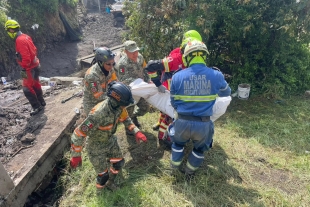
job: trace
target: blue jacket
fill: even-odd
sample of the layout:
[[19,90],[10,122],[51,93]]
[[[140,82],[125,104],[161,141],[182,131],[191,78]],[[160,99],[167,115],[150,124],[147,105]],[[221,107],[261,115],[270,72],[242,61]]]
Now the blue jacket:
[[223,74],[220,72],[207,67],[203,64],[194,64],[188,68],[181,71],[175,74],[172,78],[171,86],[170,90],[171,96],[171,104],[179,114],[185,115],[198,116],[212,116],[213,112],[212,108],[215,102],[217,96],[223,97],[231,95],[231,90],[224,78]]

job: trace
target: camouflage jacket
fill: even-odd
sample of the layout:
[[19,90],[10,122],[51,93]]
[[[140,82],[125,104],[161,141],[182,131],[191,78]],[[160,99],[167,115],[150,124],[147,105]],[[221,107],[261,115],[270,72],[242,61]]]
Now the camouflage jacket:
[[87,115],[94,106],[101,101],[102,101],[107,98],[106,97],[107,84],[115,80],[117,80],[116,74],[114,69],[113,69],[109,72],[108,76],[105,76],[100,67],[100,66],[96,63],[88,69],[85,75],[84,80],[84,96],[83,101],[84,111],[86,115]]
[[82,146],[84,142],[86,137],[89,136],[88,141],[99,141],[108,145],[109,138],[116,132],[118,122],[123,122],[126,128],[132,131],[132,129],[135,135],[140,130],[134,125],[132,121],[129,117],[126,109],[116,108],[118,109],[113,109],[109,101],[109,97],[107,99],[97,104],[91,111],[86,119],[76,128],[71,136],[71,143],[72,141],[71,147],[72,157],[81,156]]
[[126,54],[123,51],[119,60],[116,64],[115,69],[117,73],[118,80],[128,85],[133,81],[138,78],[142,78],[145,82],[149,82],[150,80],[146,70],[143,69],[146,67],[146,63],[142,55],[139,53],[137,62],[134,62],[128,58]]

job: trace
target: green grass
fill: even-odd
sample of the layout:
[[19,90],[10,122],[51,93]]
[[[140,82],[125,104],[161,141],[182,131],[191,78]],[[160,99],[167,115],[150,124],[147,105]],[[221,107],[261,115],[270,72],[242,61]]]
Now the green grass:
[[[156,137],[157,133],[152,131],[151,126],[157,121],[158,113],[150,113],[139,119],[143,124],[143,129],[149,140],[147,144],[136,145],[131,143],[134,137],[126,137],[121,124],[117,132],[122,150],[125,154],[126,162],[122,177],[116,181],[121,184],[122,188],[114,192],[103,190],[98,193],[94,186],[96,175],[84,152],[83,159],[83,166],[77,170],[62,176],[58,186],[64,187],[64,193],[59,206],[112,207],[135,207],[139,206],[144,207],[170,206],[174,207],[237,206],[272,206],[303,207],[310,206],[310,165],[309,161],[310,141],[309,127],[310,129],[310,100],[302,97],[294,97],[279,101],[271,101],[258,97],[252,97],[246,101],[234,98],[225,115],[215,122],[214,147],[205,154],[206,159],[194,179],[190,182],[185,181],[184,177],[181,173],[172,171],[169,166],[170,153],[159,146]],[[69,160],[69,153],[67,153],[67,160]]]

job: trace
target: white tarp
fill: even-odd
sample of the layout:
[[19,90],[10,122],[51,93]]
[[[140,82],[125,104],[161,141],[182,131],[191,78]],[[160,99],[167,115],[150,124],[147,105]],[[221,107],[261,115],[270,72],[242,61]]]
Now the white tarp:
[[[141,97],[143,98],[149,103],[155,107],[162,112],[168,115],[173,118],[174,118],[174,109],[171,104],[170,101],[170,93],[171,92],[167,91],[164,93],[160,93],[154,83],[150,84],[149,84],[145,82],[141,79],[137,79],[130,84],[130,85],[133,96],[133,97],[137,103]],[[227,96],[229,97],[217,97],[216,101],[213,107],[213,115],[211,116],[211,120],[214,121],[217,119],[225,113],[227,108],[231,101],[231,96]]]

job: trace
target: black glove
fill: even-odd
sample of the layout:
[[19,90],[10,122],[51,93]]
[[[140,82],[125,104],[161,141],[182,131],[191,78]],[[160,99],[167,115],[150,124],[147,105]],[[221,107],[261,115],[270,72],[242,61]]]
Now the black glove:
[[145,69],[149,72],[161,71],[164,70],[164,66],[161,59],[159,60],[150,60],[147,65]]
[[150,60],[147,65],[145,69],[148,73],[157,73],[157,75],[152,77],[151,78],[152,81],[157,87],[161,85],[161,81],[160,79],[162,71],[164,71],[164,66],[162,62],[162,60]]
[[20,72],[21,78],[27,78],[27,74],[25,70],[21,70]]

